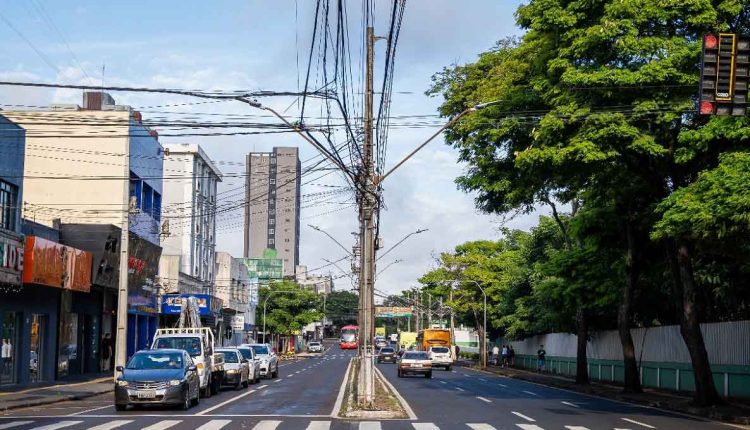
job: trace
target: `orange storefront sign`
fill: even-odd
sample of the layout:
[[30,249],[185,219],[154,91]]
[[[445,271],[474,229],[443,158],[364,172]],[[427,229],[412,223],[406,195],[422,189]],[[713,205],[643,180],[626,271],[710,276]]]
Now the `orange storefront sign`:
[[91,273],[93,257],[90,252],[84,251],[35,236],[27,236],[24,261],[23,278],[23,284],[35,284],[83,292],[90,292],[91,284]]

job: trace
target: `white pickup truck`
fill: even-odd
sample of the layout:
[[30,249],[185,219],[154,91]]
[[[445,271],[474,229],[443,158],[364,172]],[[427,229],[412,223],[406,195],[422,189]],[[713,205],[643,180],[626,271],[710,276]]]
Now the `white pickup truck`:
[[224,378],[224,359],[222,354],[214,352],[214,335],[210,328],[203,327],[201,328],[171,328],[157,329],[152,345],[152,349],[166,348],[181,349],[188,352],[197,368],[200,384],[201,396],[206,398],[218,393]]

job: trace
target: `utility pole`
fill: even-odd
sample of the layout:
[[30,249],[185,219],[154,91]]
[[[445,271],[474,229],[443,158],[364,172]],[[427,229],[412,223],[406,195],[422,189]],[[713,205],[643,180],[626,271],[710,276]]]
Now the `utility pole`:
[[432,295],[428,293],[428,324],[427,328],[432,328]]
[[[131,210],[130,197],[130,182],[126,180],[123,183],[123,190],[125,203],[121,223],[120,255],[117,312],[116,319],[117,327],[114,359],[115,369],[119,366],[125,366],[127,360],[128,284],[129,219]],[[124,145],[123,163],[124,177],[126,178],[130,177],[129,155],[129,145]],[[116,369],[114,375],[115,380],[119,377],[119,373]]]
[[358,404],[368,407],[373,405],[374,399],[374,388],[373,353],[372,344],[374,337],[374,291],[375,257],[376,246],[375,241],[375,218],[376,194],[373,146],[373,78],[374,48],[374,27],[367,27],[366,38],[366,87],[365,94],[363,160],[362,169],[359,175],[360,234],[361,254],[360,274],[359,281],[361,306],[360,311],[360,348],[359,352],[360,366],[358,390]]
[[453,285],[450,286],[449,293],[449,301],[451,302],[450,311],[450,325],[451,337],[453,348],[452,352],[454,356],[456,355],[456,349],[455,329],[454,312],[452,304],[453,304]]

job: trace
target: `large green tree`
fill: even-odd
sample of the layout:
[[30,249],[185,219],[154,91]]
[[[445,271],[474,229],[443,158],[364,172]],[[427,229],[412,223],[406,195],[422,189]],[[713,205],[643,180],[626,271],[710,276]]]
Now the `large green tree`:
[[326,318],[331,321],[334,326],[341,327],[350,324],[356,324],[358,315],[359,299],[358,294],[348,291],[333,291],[326,297]]
[[315,292],[290,281],[281,281],[259,289],[259,301],[260,305],[256,314],[256,325],[262,328],[264,313],[266,331],[283,335],[288,335],[300,330],[308,324],[323,319],[323,305],[321,296]]
[[[440,112],[450,117],[477,103],[500,99],[503,103],[486,108],[449,129],[446,139],[459,150],[459,159],[469,163],[468,173],[457,180],[461,188],[478,193],[477,205],[487,212],[528,211],[538,203],[562,202],[615,209],[623,221],[625,268],[618,317],[628,389],[639,390],[631,333],[633,299],[643,279],[643,257],[649,250],[648,234],[657,218],[654,209],[665,197],[693,183],[701,171],[715,167],[721,152],[743,150],[740,130],[748,127],[746,118],[708,119],[696,115],[694,109],[701,35],[708,31],[747,30],[750,5],[742,0],[616,0],[607,1],[569,0],[531,0],[516,11],[518,25],[526,31],[521,40],[506,40],[471,64],[449,68],[436,75],[432,92],[446,96]],[[691,356],[696,385],[695,403],[705,405],[719,402],[699,325],[701,317],[696,301],[705,287],[695,279],[696,246],[690,235],[659,236],[670,268],[681,331]]]

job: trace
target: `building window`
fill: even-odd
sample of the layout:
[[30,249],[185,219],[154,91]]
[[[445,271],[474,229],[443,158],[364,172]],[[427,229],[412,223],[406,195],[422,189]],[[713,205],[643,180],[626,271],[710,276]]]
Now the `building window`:
[[275,223],[275,218],[269,218],[269,225],[274,225]]
[[270,178],[269,180],[269,184],[274,185],[276,184],[276,179],[274,178]]
[[286,238],[285,241],[286,242],[288,243],[289,241],[290,243],[290,239]]
[[268,241],[268,245],[274,245],[275,243],[275,242],[274,238],[269,238]]
[[0,228],[11,230],[15,230],[15,223],[16,219],[15,214],[16,213],[17,187],[9,183],[0,180]]
[[268,231],[269,236],[270,235],[274,235],[275,234],[275,230],[272,228],[271,227]]
[[269,211],[269,215],[275,215],[276,211],[275,209],[270,209]]
[[157,221],[161,221],[161,207],[162,199],[160,194],[154,191],[153,196],[153,203],[152,214],[153,218]]

